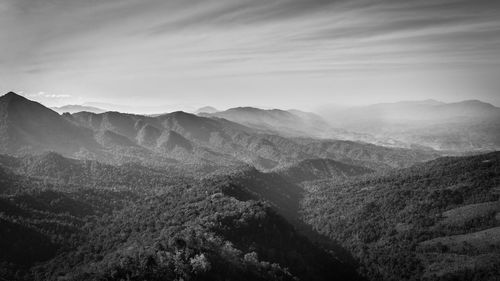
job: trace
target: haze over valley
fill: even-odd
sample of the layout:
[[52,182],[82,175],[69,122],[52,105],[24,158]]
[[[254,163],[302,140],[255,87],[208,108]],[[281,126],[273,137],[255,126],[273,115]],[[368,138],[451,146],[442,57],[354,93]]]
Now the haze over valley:
[[[166,278],[234,278],[272,280],[313,279],[374,280],[415,276],[435,279],[462,276],[489,276],[495,280],[498,266],[498,205],[499,161],[498,148],[498,108],[477,101],[448,104],[430,102],[375,105],[353,113],[352,122],[343,121],[358,132],[335,126],[329,117],[302,111],[242,107],[221,111],[205,108],[196,114],[179,111],[156,115],[139,115],[113,111],[97,112],[84,111],[60,113],[12,92],[0,97],[1,125],[0,129],[1,151],[0,163],[2,204],[2,275],[15,280],[64,278],[72,280]],[[457,241],[469,241],[478,252],[466,253]],[[393,130],[389,139],[377,134],[375,128]],[[427,111],[423,117],[412,118],[412,110]],[[414,125],[403,132],[398,121]],[[439,123],[450,130],[428,130]],[[372,262],[374,258],[390,258],[391,262]],[[263,228],[265,237],[248,229]],[[473,133],[467,130],[472,124],[481,125]],[[355,126],[371,122],[370,130]],[[408,117],[394,120],[389,113]],[[448,242],[450,251],[438,248]],[[346,118],[346,111],[334,113]],[[479,234],[484,240],[470,240]],[[464,138],[456,138],[457,132],[464,133]],[[448,263],[438,262],[444,256]],[[364,215],[368,207],[371,216]],[[399,250],[391,250],[397,243]],[[146,260],[152,264],[140,265]]]

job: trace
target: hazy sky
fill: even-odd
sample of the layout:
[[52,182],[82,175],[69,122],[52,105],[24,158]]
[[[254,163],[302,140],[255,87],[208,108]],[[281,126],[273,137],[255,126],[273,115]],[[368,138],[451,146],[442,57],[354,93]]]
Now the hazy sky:
[[242,105],[269,107],[311,109],[324,104],[360,104],[433,98],[444,101],[480,99],[500,106],[500,0],[464,0],[249,0],[0,0],[0,92],[12,90],[48,105],[76,104],[95,102],[135,105],[142,109],[146,106],[156,112],[210,105],[220,108]]

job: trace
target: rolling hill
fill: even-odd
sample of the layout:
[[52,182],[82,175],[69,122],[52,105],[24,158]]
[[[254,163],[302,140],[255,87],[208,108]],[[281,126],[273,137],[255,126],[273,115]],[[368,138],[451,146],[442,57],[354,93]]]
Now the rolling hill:
[[[83,187],[88,188],[96,188],[102,190],[125,191],[132,191],[145,194],[161,193],[163,189],[168,189],[169,186],[174,186],[180,182],[190,182],[194,181],[186,172],[176,169],[156,169],[138,164],[134,163],[128,163],[120,165],[112,165],[92,160],[83,160],[67,158],[59,154],[53,152],[49,152],[34,156],[26,156],[17,158],[5,156],[0,156],[0,167],[6,173],[5,177],[28,178],[32,183],[36,181],[41,182],[32,187],[44,185],[57,186],[63,189],[57,189],[57,191],[68,192],[76,190]],[[17,187],[18,192],[31,189],[26,185],[22,185],[28,188]],[[16,188],[10,188],[12,192]],[[23,183],[19,179],[18,182]]]
[[[271,206],[260,198],[276,199],[284,194],[275,188],[279,186],[287,190],[282,181],[274,175],[261,173],[254,169],[250,170],[250,178],[238,177],[242,184],[224,184],[220,174],[198,182],[173,177],[165,173],[138,166],[113,166],[92,161],[69,159],[53,153],[39,156],[17,158],[1,156],[0,172],[10,175],[1,178],[7,186],[21,188],[0,190],[0,276],[9,280],[87,280],[106,279],[161,280],[181,277],[191,280],[266,280],[328,280],[338,278],[345,280],[361,280],[351,264],[328,252],[302,235]],[[273,184],[269,194],[263,191],[261,183]],[[129,189],[109,188],[111,183],[129,186]],[[154,193],[144,192],[149,189]]]
[[411,167],[386,173],[377,173],[345,181],[340,183],[332,180],[318,181],[311,183],[313,192],[307,193],[303,205],[304,219],[320,232],[336,240],[349,249],[362,265],[360,272],[370,280],[413,280],[417,279],[430,280],[497,280],[499,273],[500,244],[497,238],[500,224],[499,216],[500,151],[476,156],[464,157],[446,157]]

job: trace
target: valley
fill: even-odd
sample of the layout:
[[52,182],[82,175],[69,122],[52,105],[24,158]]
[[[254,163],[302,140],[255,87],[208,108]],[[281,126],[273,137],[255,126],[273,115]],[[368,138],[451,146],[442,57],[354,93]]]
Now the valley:
[[338,133],[318,116],[302,112],[241,108],[221,112],[212,110],[197,115],[184,112],[175,112],[151,116],[113,112],[80,112],[59,114],[44,106],[13,93],[0,97],[0,266],[0,276],[7,280],[357,280],[498,280],[500,210],[500,156],[498,152],[445,151],[419,147],[394,147],[319,135],[314,132]]

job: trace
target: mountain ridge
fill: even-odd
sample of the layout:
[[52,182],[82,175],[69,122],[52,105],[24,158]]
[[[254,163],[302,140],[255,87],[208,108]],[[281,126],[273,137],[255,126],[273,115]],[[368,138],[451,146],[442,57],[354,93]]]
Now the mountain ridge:
[[28,152],[35,151],[41,147],[46,147],[50,149],[58,149],[70,153],[77,152],[81,146],[85,146],[89,148],[95,147],[95,143],[91,139],[88,131],[82,130],[64,119],[56,112],[47,108],[41,104],[27,99],[12,92],[0,97],[0,139],[3,140],[0,148],[0,152],[4,153],[13,150],[24,149]]
[[[20,138],[21,141],[10,141],[12,147],[4,146],[2,153],[21,154],[25,151],[36,153],[47,151],[55,151],[71,157],[121,163],[128,161],[148,162],[154,165],[163,165],[184,164],[212,169],[222,166],[238,165],[248,163],[264,170],[271,169],[279,165],[309,158],[329,158],[344,160],[356,155],[348,150],[363,147],[364,155],[358,158],[362,166],[392,166],[395,162],[388,158],[371,157],[378,150],[392,151],[394,155],[401,154],[407,157],[406,163],[425,160],[437,156],[430,152],[423,151],[415,153],[410,150],[397,150],[363,144],[338,141],[343,143],[344,150],[333,157],[327,146],[314,144],[317,140],[300,141],[296,139],[282,136],[274,131],[267,132],[219,117],[204,117],[180,111],[153,116],[123,113],[112,111],[101,113],[82,112],[60,115],[38,103],[33,103],[26,99],[10,94],[0,100],[16,99],[20,105],[34,105],[37,110],[25,110],[17,109],[13,112],[18,115],[13,122],[4,119],[1,135],[4,138]],[[300,113],[306,116],[301,117],[286,111],[276,110],[270,112],[272,116],[284,116],[290,126],[295,125],[295,120],[314,120],[315,116],[307,113]],[[43,115],[48,115],[51,121],[44,121]],[[2,109],[1,114],[7,115],[7,109]]]
[[422,145],[436,150],[453,152],[458,153],[470,151],[492,151],[500,149],[500,109],[491,104],[476,100],[467,100],[459,102],[450,103],[418,101],[410,102],[389,103],[358,107],[335,111],[322,110],[321,114],[331,125],[341,128],[347,128],[356,132],[369,134],[378,140],[394,140],[401,143]]
[[60,114],[67,113],[73,114],[74,113],[83,111],[95,113],[102,113],[108,111],[108,110],[90,106],[78,105],[63,105],[65,106],[55,107],[50,107],[50,109],[54,110]]

